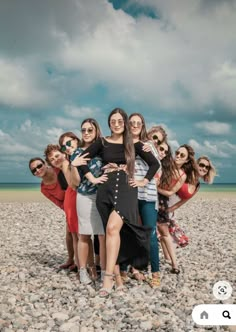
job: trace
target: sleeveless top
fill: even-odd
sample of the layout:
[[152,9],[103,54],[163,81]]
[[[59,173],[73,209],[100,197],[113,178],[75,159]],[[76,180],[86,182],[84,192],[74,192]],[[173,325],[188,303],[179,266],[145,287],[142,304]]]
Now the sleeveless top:
[[198,182],[195,189],[193,193],[188,192],[189,184],[185,182],[182,186],[177,193],[177,194],[180,198],[186,200],[184,199],[189,199],[193,197],[199,189],[200,185],[200,183]]

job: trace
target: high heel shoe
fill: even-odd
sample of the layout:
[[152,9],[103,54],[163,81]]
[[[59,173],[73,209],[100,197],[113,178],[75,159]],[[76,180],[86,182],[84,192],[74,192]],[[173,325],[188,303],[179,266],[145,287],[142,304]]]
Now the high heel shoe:
[[104,298],[108,298],[112,292],[114,287],[114,274],[109,274],[105,272],[103,276],[103,278],[108,277],[112,280],[111,288],[106,287],[102,287],[99,291],[99,297]]

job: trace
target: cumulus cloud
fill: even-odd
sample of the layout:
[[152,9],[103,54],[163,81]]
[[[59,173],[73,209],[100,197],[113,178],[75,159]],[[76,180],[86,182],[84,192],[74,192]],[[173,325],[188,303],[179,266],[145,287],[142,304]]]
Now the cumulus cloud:
[[[39,7],[37,2],[23,0],[19,5],[18,1],[7,2],[2,5],[0,41],[12,59],[17,52],[18,59],[26,54],[35,61],[35,73],[40,69],[39,64],[53,64],[55,74],[62,74],[62,83],[66,89],[67,80],[71,73],[90,83],[90,88],[94,87],[102,82],[113,97],[124,96],[132,101],[146,101],[153,106],[157,104],[167,109],[174,109],[193,111],[207,106],[217,99],[227,106],[232,108],[236,101],[236,96],[234,92],[235,80],[235,64],[232,56],[235,52],[235,43],[231,43],[234,37],[234,29],[236,16],[235,5],[229,1],[216,2],[210,6],[201,1],[196,2],[184,1],[173,3],[173,1],[147,0],[144,5],[151,6],[156,13],[157,19],[146,16],[139,16],[135,18],[121,10],[115,10],[110,2],[102,0],[91,0],[84,2],[77,0],[68,2],[58,1],[42,2]],[[25,73],[21,88],[18,83],[22,75],[16,67],[12,80],[15,84],[10,84],[10,93],[1,95],[3,102],[8,104],[27,105],[31,103],[27,94],[28,81]],[[11,29],[8,33],[12,40],[21,40],[15,47],[9,48],[7,43],[6,22],[5,15],[9,11],[12,24]],[[43,96],[38,98],[39,94],[35,94],[33,88],[31,101],[42,102]],[[15,15],[23,22],[22,29],[18,30]],[[143,1],[132,1],[143,6]],[[16,10],[10,11],[14,3]],[[42,80],[39,92],[44,84]],[[15,103],[11,98],[15,94]],[[58,88],[57,83],[54,88]]]
[[202,121],[195,124],[195,127],[200,129],[208,134],[217,135],[225,135],[229,134],[231,130],[231,126],[230,124],[214,121]]
[[195,151],[197,155],[209,155],[209,157],[220,158],[230,158],[236,155],[236,146],[225,140],[223,141],[214,142],[212,141],[206,140],[200,143],[201,142],[194,140],[196,139],[190,139],[189,141],[189,145],[192,146]]
[[88,107],[80,107],[73,105],[65,105],[64,110],[65,114],[71,117],[79,118],[94,117],[99,113],[100,113],[100,109],[97,107],[92,108]]
[[0,59],[0,87],[1,85],[0,94],[0,103],[11,106],[16,107],[38,107],[47,104],[50,98],[50,94],[36,81],[34,75],[27,66],[27,64],[25,64],[20,61],[11,61],[1,58]]

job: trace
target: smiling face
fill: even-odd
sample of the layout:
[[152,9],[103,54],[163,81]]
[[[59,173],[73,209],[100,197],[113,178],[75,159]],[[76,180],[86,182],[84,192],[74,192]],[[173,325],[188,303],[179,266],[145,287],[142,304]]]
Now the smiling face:
[[109,124],[111,129],[112,133],[117,134],[115,135],[123,134],[124,130],[124,120],[121,114],[119,113],[114,113],[110,118]]
[[197,164],[198,168],[199,176],[202,178],[204,178],[207,174],[208,173],[210,168],[210,164],[208,160],[204,159],[200,159]]
[[187,162],[188,162],[188,150],[184,147],[180,147],[175,153],[175,161],[176,165],[180,168]]
[[30,163],[29,167],[33,175],[38,177],[41,178],[46,174],[46,172],[47,168],[45,163],[44,163],[40,160],[35,160]]
[[62,164],[65,159],[65,155],[61,152],[57,150],[53,150],[55,151],[52,151],[48,154],[47,159],[50,164],[54,167],[59,168],[61,168]]
[[68,136],[65,136],[62,141],[61,150],[67,154],[68,155],[72,155],[75,150],[77,149],[78,145],[77,140]]
[[151,139],[154,143],[156,147],[161,144],[161,141],[162,143],[164,138],[161,132],[159,131],[154,132],[156,131],[152,132],[153,133],[149,134],[149,139]]
[[83,141],[85,146],[87,146],[91,144],[96,138],[97,133],[96,132],[96,128],[93,124],[89,122],[84,122],[81,129],[82,137]]
[[142,130],[142,125],[143,127],[142,119],[137,115],[132,116],[129,120],[130,128],[131,134],[132,132],[133,137],[135,137],[139,138]]
[[167,155],[169,149],[168,145],[164,142],[162,143],[158,145],[157,144],[157,149],[159,157],[160,161],[161,160]]

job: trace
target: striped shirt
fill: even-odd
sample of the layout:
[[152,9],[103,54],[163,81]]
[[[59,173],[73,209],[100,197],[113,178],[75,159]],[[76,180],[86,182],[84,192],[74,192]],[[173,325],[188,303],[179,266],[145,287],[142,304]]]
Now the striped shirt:
[[[145,187],[138,187],[138,199],[153,202],[157,202],[156,207],[157,210],[158,202],[158,194],[157,190],[156,181],[153,177]],[[147,172],[148,168],[148,166],[146,162],[138,156],[137,156],[135,160],[135,179],[138,180],[143,180]],[[157,151],[154,146],[152,142],[148,141],[147,143],[144,143],[149,145],[154,156],[159,160]],[[161,170],[161,167],[158,171],[158,174]]]

